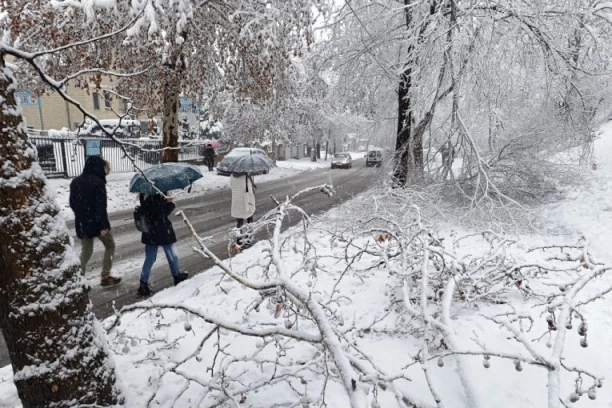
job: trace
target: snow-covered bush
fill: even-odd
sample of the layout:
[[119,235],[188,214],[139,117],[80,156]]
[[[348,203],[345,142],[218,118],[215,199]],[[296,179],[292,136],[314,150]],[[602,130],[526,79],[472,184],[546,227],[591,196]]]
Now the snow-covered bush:
[[[389,299],[388,310],[395,310],[401,324],[421,346],[413,364],[421,365],[432,396],[438,405],[444,404],[444,388],[431,377],[432,361],[442,368],[450,358],[464,392],[466,407],[489,406],[473,372],[473,360],[480,358],[485,369],[489,368],[494,360],[511,360],[515,370],[521,372],[526,364],[537,367],[547,376],[548,406],[555,407],[575,401],[587,393],[590,400],[596,399],[597,389],[603,386],[603,373],[594,374],[579,360],[580,348],[588,347],[588,324],[584,306],[601,299],[612,290],[610,285],[600,286],[598,279],[612,268],[596,262],[588,250],[588,242],[584,239],[573,245],[552,245],[516,248],[516,242],[507,236],[490,230],[475,234],[440,237],[423,220],[419,208],[413,204],[420,197],[395,191],[386,191],[367,196],[367,204],[358,201],[352,204],[369,208],[356,227],[352,226],[339,236],[350,236],[350,242],[359,256],[366,253],[380,260],[374,267],[383,267],[390,274],[385,293]],[[496,343],[484,340],[493,325],[504,329],[510,337],[496,339]],[[471,326],[471,338],[467,339],[464,324]],[[571,337],[574,344],[566,344]],[[448,402],[443,406],[457,406]],[[572,329],[578,336],[571,336]]]

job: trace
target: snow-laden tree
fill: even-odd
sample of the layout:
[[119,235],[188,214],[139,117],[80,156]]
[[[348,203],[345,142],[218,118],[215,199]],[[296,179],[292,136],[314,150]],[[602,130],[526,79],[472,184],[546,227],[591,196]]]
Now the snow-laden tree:
[[322,141],[330,124],[330,112],[334,108],[330,105],[329,94],[329,87],[321,77],[320,69],[315,65],[313,60],[306,56],[302,59],[294,58],[287,70],[284,81],[275,86],[273,96],[255,106],[244,102],[233,100],[231,96],[226,97],[225,103],[221,104],[224,108],[220,114],[225,125],[227,133],[237,140],[247,143],[267,139],[274,145],[282,143],[287,144],[293,143],[315,145]]
[[[57,46],[78,35],[81,27],[85,22],[96,36],[130,25],[125,36],[114,36],[103,39],[94,45],[76,48],[61,59],[50,58],[47,63],[55,73],[64,74],[67,68],[76,64],[87,70],[94,67],[123,72],[141,72],[141,75],[114,81],[111,85],[120,96],[136,102],[139,108],[163,114],[163,141],[165,147],[176,147],[178,143],[178,106],[181,95],[190,97],[198,104],[207,99],[212,104],[220,91],[231,94],[233,98],[252,103],[268,99],[273,94],[276,84],[282,81],[290,58],[301,53],[311,42],[311,9],[314,5],[311,0],[282,1],[232,0],[201,1],[183,0],[167,0],[157,1],[139,0],[117,2],[55,1],[56,11],[49,11],[49,5],[22,1],[12,2],[7,11],[22,16],[13,25],[13,31],[21,34],[19,43],[32,47]],[[52,29],[50,35],[39,29],[40,17],[52,13],[46,20],[50,27],[60,27],[59,20],[67,13],[73,17],[68,24],[61,24],[62,30]],[[100,86],[104,72],[96,72],[91,79],[87,76],[74,79],[85,87]],[[178,149],[168,149],[163,152],[163,161],[178,161]],[[84,12],[75,11],[74,4],[79,4]]]
[[[395,179],[400,185],[421,180],[451,181],[475,204],[483,197],[518,196],[542,193],[542,182],[558,171],[553,160],[561,152],[587,141],[592,118],[608,93],[607,58],[610,53],[609,45],[605,40],[610,32],[610,8],[608,3],[597,1],[559,2],[555,1],[525,2],[498,1],[494,2],[441,0],[418,1],[405,0],[387,4],[364,0],[344,3],[333,16],[333,23],[328,26],[328,53],[342,85],[354,99],[367,87],[394,97],[397,125],[396,137]],[[389,116],[389,102],[377,107],[376,116]]]
[[14,373],[14,381],[24,407],[114,406],[122,399],[115,384],[114,364],[108,354],[105,336],[92,311],[86,283],[82,280],[79,261],[74,252],[66,225],[59,208],[46,184],[46,179],[37,161],[36,149],[28,139],[26,127],[14,94],[16,88],[11,69],[5,64],[6,50],[0,42],[0,231],[0,327],[5,338]]

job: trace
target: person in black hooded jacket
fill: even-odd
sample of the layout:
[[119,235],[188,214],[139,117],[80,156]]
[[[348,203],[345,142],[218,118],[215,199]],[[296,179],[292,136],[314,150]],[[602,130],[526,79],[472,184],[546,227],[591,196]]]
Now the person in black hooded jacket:
[[97,156],[90,156],[86,160],[82,174],[74,179],[70,185],[70,193],[69,202],[75,216],[75,227],[77,236],[81,241],[81,254],[80,258],[82,273],[85,274],[87,264],[92,256],[94,239],[98,238],[103,244],[105,248],[101,276],[101,286],[118,284],[122,278],[111,276],[112,260],[115,249],[115,245],[107,213],[106,176],[110,171],[110,164],[101,157]]
[[147,221],[148,230],[142,233],[141,241],[145,246],[145,258],[142,269],[139,288],[137,292],[138,296],[150,296],[152,292],[149,286],[149,280],[152,267],[156,260],[159,247],[162,247],[166,256],[175,285],[176,285],[188,278],[188,274],[180,271],[179,260],[174,248],[174,244],[177,240],[172,224],[168,217],[175,208],[174,200],[165,193],[163,195],[159,194],[151,195],[139,194],[139,200]]
[[217,154],[212,146],[212,144],[207,144],[207,146],[204,152],[205,163],[208,167],[209,172],[213,171],[214,166],[215,162],[215,158]]

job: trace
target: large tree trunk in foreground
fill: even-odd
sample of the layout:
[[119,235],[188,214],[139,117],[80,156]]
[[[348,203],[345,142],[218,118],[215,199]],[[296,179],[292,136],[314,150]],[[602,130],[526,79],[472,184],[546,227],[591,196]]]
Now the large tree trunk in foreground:
[[114,364],[109,356],[103,331],[92,312],[86,286],[81,278],[79,262],[71,246],[65,222],[59,215],[59,208],[45,186],[46,180],[37,160],[34,147],[28,140],[25,126],[14,96],[14,82],[4,62],[4,56],[0,54],[0,174],[0,278],[0,326],[5,338],[14,373],[14,381],[24,408],[56,406],[61,407],[90,405],[109,406],[118,404],[120,396],[115,386]]
[[178,140],[179,130],[179,119],[178,115],[179,103],[179,96],[180,88],[178,79],[173,76],[167,79],[164,84],[163,95],[163,148],[173,148],[162,151],[162,162],[179,162]]

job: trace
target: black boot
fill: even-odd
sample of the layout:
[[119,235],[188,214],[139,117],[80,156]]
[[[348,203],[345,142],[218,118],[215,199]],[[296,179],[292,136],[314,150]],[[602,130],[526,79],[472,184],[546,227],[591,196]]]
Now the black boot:
[[152,295],[154,293],[153,292],[149,287],[148,283],[140,281],[140,286],[137,292],[137,295],[143,297],[148,297]]
[[182,272],[179,273],[179,274],[175,276],[173,275],[174,282],[175,286],[177,285],[188,278],[189,277],[188,273]]

